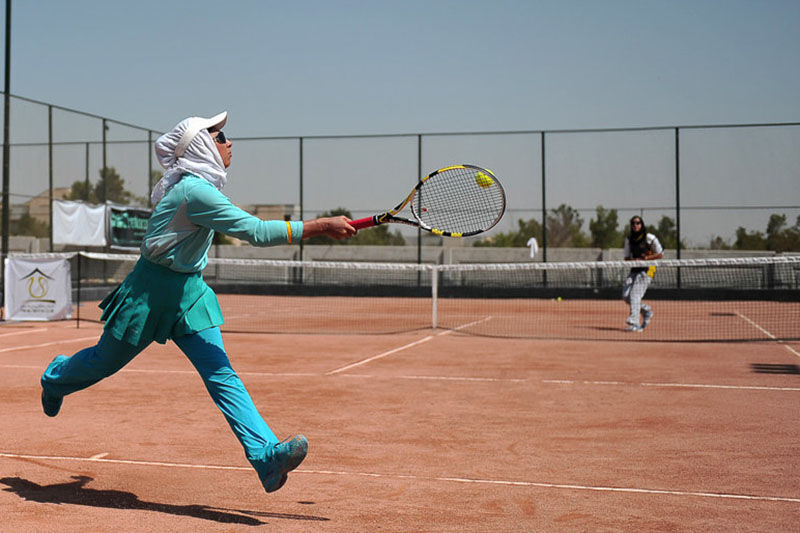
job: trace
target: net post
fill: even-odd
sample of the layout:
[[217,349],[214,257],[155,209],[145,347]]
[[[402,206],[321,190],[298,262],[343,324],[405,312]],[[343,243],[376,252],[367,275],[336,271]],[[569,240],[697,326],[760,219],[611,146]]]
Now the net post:
[[432,308],[432,329],[438,329],[438,291],[439,265],[432,265],[431,272],[431,286]]

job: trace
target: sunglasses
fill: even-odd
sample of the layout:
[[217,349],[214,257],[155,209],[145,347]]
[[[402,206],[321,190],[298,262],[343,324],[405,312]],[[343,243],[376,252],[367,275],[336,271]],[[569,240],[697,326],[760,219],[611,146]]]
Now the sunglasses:
[[223,131],[219,130],[214,138],[215,142],[219,143],[220,144],[224,144],[228,141]]

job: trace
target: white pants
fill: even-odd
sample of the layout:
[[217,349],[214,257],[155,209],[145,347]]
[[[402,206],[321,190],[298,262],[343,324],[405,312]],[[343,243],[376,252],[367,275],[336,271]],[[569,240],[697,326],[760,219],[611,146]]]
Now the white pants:
[[645,270],[640,272],[631,272],[627,277],[623,286],[622,297],[624,301],[630,305],[630,314],[626,323],[633,325],[640,325],[640,314],[650,313],[651,309],[647,304],[642,304],[642,299],[652,279]]

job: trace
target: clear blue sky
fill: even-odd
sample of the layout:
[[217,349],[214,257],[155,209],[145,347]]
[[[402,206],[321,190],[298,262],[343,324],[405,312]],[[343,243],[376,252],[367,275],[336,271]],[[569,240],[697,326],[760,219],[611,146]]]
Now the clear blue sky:
[[800,3],[796,0],[582,0],[269,1],[87,0],[13,1],[11,92],[164,131],[185,116],[213,113],[226,107],[232,114],[231,128],[240,136],[551,129],[783,121],[800,121]]
[[[226,134],[235,137],[574,129],[800,121],[800,0],[563,0],[185,1],[16,0],[13,4],[11,93],[165,132],[186,116],[231,112]],[[656,207],[675,205],[673,137],[669,131],[651,135],[553,138],[548,143],[548,207],[566,203],[581,210],[587,224],[594,206],[646,208],[648,220],[663,215]],[[681,205],[800,205],[800,127],[779,132],[684,134]],[[306,150],[306,215],[343,205],[361,216],[392,206],[416,179],[416,149],[412,141],[400,141],[392,149],[370,144],[328,147],[310,142]],[[515,218],[539,217],[538,140],[534,138],[466,139],[457,147],[435,137],[426,141],[423,171],[458,162],[482,164],[498,172],[509,191],[511,211],[501,230],[516,228]],[[294,145],[274,150],[239,142],[227,192],[236,203],[297,203],[297,186],[278,187],[282,179],[296,175]],[[769,212],[756,211],[687,212],[681,226],[691,242],[702,244],[718,233],[730,240],[737,224],[764,231]],[[57,185],[81,179],[82,153],[72,154],[77,170],[57,162]],[[41,177],[11,183],[37,195],[47,181]],[[357,195],[331,174],[370,182]],[[142,164],[136,159],[129,172],[118,159],[113,162],[129,183]],[[380,164],[390,169],[376,179],[359,167]],[[46,137],[46,119],[38,118],[38,138]],[[322,161],[336,161],[335,173]],[[800,212],[788,210],[790,224]]]

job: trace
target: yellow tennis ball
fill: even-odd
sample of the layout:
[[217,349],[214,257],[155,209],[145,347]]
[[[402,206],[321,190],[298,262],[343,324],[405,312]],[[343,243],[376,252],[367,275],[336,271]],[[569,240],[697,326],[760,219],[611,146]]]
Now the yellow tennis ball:
[[559,297],[557,297],[557,301],[560,302],[562,301],[562,299],[559,295]]
[[488,175],[483,172],[478,171],[475,177],[475,180],[478,186],[482,188],[487,188],[494,184],[494,180]]

